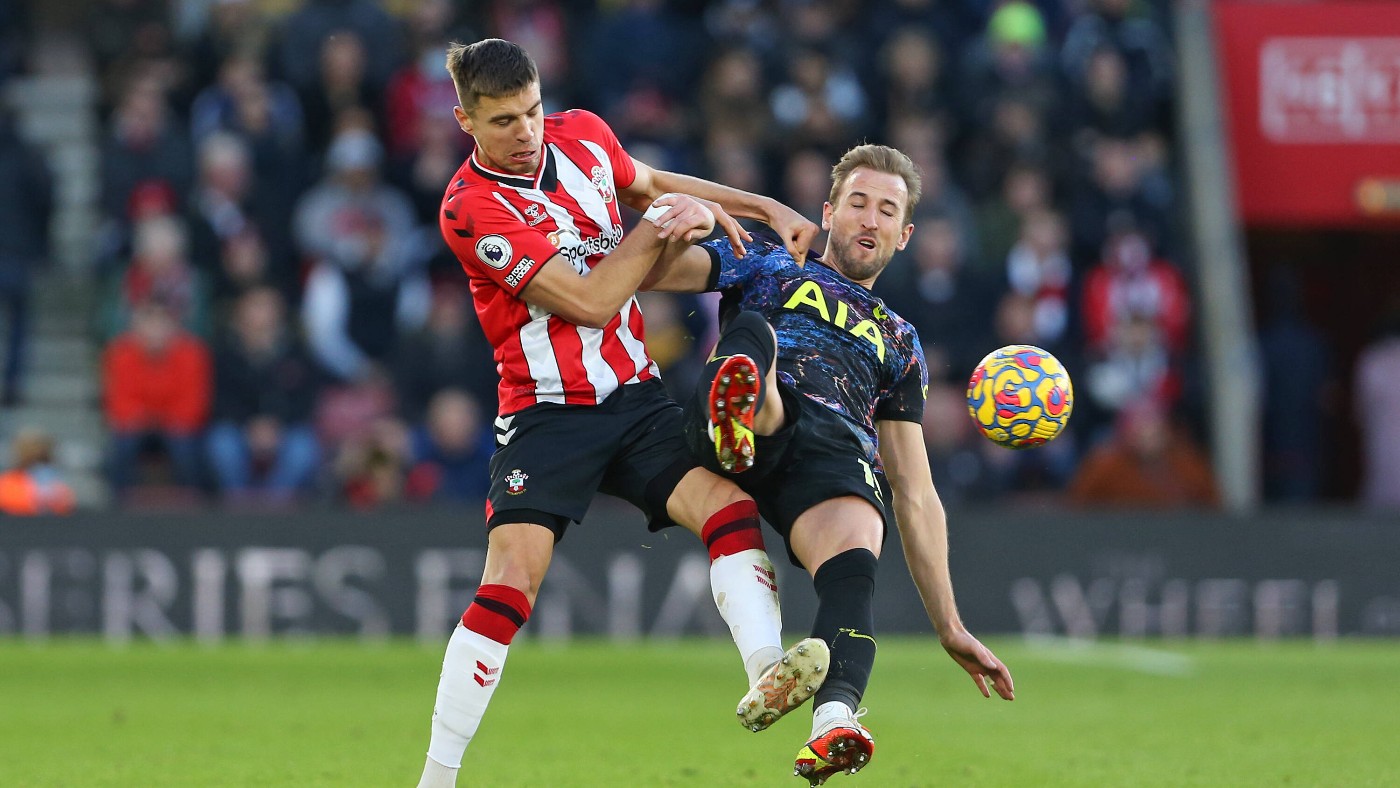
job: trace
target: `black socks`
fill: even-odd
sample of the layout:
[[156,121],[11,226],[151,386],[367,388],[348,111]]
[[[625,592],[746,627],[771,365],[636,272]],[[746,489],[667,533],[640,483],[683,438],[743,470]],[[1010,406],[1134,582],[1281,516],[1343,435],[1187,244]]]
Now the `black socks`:
[[814,574],[814,586],[820,601],[811,636],[827,641],[831,652],[830,670],[826,679],[813,700],[815,707],[830,701],[839,701],[857,710],[867,686],[876,653],[876,643],[873,636],[873,599],[876,559],[872,552],[864,548],[854,548],[825,561]]

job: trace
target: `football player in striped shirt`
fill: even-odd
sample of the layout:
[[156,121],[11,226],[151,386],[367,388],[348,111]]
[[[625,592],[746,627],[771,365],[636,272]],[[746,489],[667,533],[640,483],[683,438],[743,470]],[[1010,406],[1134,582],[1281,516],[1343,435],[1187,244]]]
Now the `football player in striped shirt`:
[[[764,220],[786,239],[795,258],[802,259],[817,227],[775,200],[649,167],[631,158],[603,119],[581,109],[544,115],[536,66],[520,46],[497,39],[450,47],[446,60],[460,99],[454,116],[476,146],[446,189],[440,213],[441,231],[468,275],[474,304],[501,376],[491,486],[486,507],[488,547],[481,585],[449,641],[440,679],[422,788],[454,785],[462,757],[500,680],[510,641],[527,620],[557,542],[599,491],[622,497],[646,512],[652,530],[678,524],[700,536],[710,553],[712,592],[743,659],[750,689],[739,705],[739,719],[748,728],[759,731],[813,695],[826,672],[828,648],[819,640],[805,640],[783,652],[773,568],[764,550],[756,505],[733,482],[700,468],[684,444],[681,408],[669,399],[644,344],[644,321],[633,293],[664,249],[704,237],[718,224],[740,254],[748,237],[734,216]],[[624,233],[622,203],[649,213],[636,231]]]

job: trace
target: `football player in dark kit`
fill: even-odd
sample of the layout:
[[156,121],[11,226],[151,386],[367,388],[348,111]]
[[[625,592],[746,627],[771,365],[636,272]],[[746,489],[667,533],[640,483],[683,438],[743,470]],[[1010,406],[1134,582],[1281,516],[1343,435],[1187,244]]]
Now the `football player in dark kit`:
[[642,287],[670,291],[720,291],[722,332],[687,418],[690,447],[707,468],[728,474],[757,501],[761,514],[784,536],[791,561],[811,573],[820,603],[811,635],[830,644],[830,672],[815,697],[812,735],[796,756],[795,773],[818,785],[837,772],[857,772],[873,755],[873,737],[856,718],[875,658],[873,595],[876,564],[890,519],[898,523],[909,569],[942,646],[989,698],[988,681],[1002,699],[1014,699],[1012,678],[1007,668],[964,627],[957,612],[948,567],[946,517],[931,478],[921,427],[927,373],[917,331],[868,290],[898,250],[904,249],[913,231],[912,214],[920,193],[920,177],[907,155],[886,146],[862,145],[847,152],[833,170],[833,183],[821,224],[830,232],[826,254],[799,266],[779,241],[757,235],[742,258],[721,242],[667,252]]

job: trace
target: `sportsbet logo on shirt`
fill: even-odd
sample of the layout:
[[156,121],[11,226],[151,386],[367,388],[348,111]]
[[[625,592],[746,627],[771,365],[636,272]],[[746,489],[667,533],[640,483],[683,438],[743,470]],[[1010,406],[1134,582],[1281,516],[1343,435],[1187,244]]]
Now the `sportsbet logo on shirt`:
[[583,263],[591,256],[609,253],[619,245],[624,235],[624,230],[621,225],[613,224],[610,230],[600,235],[590,236],[580,239],[576,233],[569,230],[548,233],[548,240],[558,248],[560,252],[573,263],[575,268],[582,274],[585,270]]

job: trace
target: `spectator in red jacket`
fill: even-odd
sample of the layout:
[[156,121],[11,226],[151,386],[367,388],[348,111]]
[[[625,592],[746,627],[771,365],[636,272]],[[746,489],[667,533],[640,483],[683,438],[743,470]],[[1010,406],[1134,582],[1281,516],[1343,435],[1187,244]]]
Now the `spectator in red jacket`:
[[104,413],[112,438],[110,481],[119,492],[131,486],[142,449],[151,442],[160,444],[170,461],[173,480],[181,486],[195,487],[199,479],[199,434],[205,424],[210,409],[212,372],[209,351],[200,339],[183,330],[169,310],[158,302],[146,301],[136,306],[130,329],[112,340],[104,352],[102,362]]
[[1109,345],[1113,327],[1128,316],[1147,317],[1156,325],[1170,352],[1174,355],[1184,351],[1190,327],[1190,298],[1185,279],[1175,265],[1163,259],[1155,258],[1148,238],[1134,227],[1119,227],[1104,244],[1103,262],[1088,273],[1084,284],[1083,314],[1085,335],[1092,350],[1102,350]]

